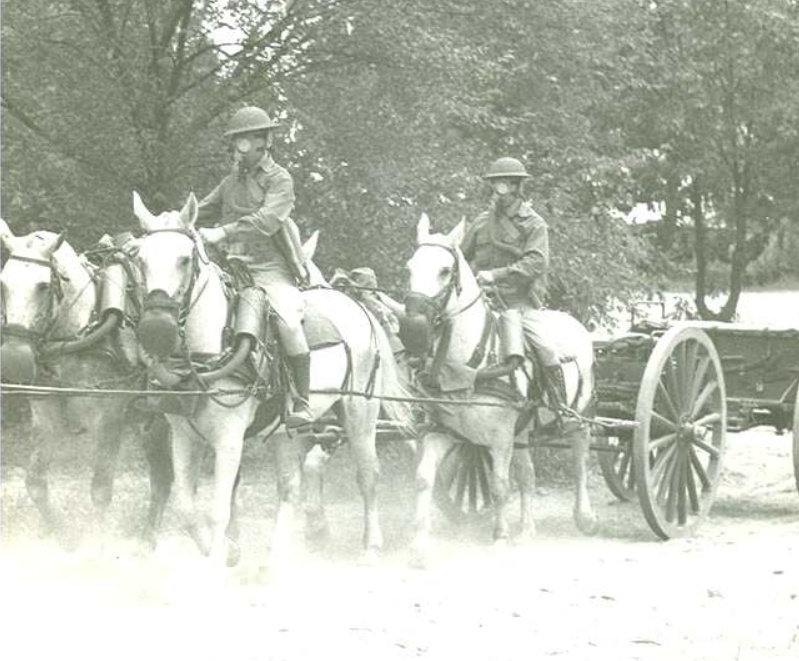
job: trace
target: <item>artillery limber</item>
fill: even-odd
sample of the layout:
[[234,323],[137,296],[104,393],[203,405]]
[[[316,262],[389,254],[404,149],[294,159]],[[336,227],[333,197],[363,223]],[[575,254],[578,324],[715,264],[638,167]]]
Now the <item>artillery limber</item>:
[[[738,432],[764,425],[773,427],[779,435],[791,429],[794,473],[799,489],[799,328],[765,328],[751,325],[689,321],[673,323],[638,318],[633,314],[629,331],[608,340],[595,340],[596,376],[593,450],[597,451],[602,475],[613,494],[625,502],[638,498],[648,525],[663,540],[693,532],[708,514],[720,480],[727,432]],[[491,503],[486,477],[491,461],[482,447],[462,444],[455,446],[440,470],[436,501],[450,517],[478,511]],[[565,447],[553,439],[531,436],[530,447]]]

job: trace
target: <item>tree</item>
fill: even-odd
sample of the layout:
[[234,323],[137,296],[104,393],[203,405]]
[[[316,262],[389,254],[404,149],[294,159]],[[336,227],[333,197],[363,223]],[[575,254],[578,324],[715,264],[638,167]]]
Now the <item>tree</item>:
[[[354,266],[371,257],[380,268],[380,276],[396,283],[403,258],[407,257],[420,210],[428,211],[438,229],[446,230],[464,216],[471,220],[487,201],[480,175],[490,161],[506,152],[524,159],[534,176],[528,188],[535,205],[551,224],[556,273],[551,302],[587,318],[600,315],[610,300],[624,298],[640,287],[639,265],[647,260],[646,248],[613,211],[629,197],[625,162],[611,151],[619,146],[595,129],[591,114],[601,90],[596,59],[611,70],[616,51],[596,46],[607,41],[607,28],[619,24],[612,13],[604,14],[578,2],[529,3],[505,0],[490,4],[410,1],[401,5],[380,0],[358,5],[347,34],[326,35],[329,50],[346,54],[335,69],[296,77],[286,87],[287,96],[299,115],[298,143],[303,146],[303,187],[309,192],[303,210],[308,222],[323,230],[322,258],[330,263]],[[351,240],[332,246],[327,237],[334,233],[347,233]],[[375,255],[363,256],[363,245],[377,246]],[[608,12],[618,3],[602,2]]]
[[131,189],[138,189],[157,209],[180,204],[191,187],[208,187],[223,165],[219,138],[222,122],[237,105],[257,101],[277,113],[280,109],[280,83],[298,72],[323,64],[327,55],[313,51],[313,34],[336,24],[350,0],[308,0],[304,2],[167,0],[29,0],[4,7],[3,128],[10,148],[4,155],[4,187],[6,213],[26,220],[66,226],[85,238],[99,234],[94,228],[121,229],[127,222]]
[[[625,111],[620,114],[627,144],[651,152],[640,178],[643,199],[665,201],[668,212],[666,231],[681,217],[694,225],[696,306],[703,318],[730,320],[734,316],[748,264],[757,257],[776,222],[796,208],[797,194],[789,180],[797,159],[796,131],[799,103],[795,73],[799,64],[799,23],[789,4],[776,0],[736,3],[725,0],[662,0],[647,4],[646,44],[637,54],[630,83],[618,89]],[[710,246],[720,240],[729,246],[727,287],[729,295],[719,311],[710,310],[707,299],[718,284],[710,276]]]

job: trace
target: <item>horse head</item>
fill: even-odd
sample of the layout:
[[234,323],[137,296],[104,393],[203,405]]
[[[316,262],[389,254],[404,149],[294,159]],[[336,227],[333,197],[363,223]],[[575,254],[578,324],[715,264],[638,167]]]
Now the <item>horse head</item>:
[[195,226],[198,210],[197,198],[191,193],[182,209],[165,211],[156,216],[147,208],[138,193],[133,191],[133,208],[143,234],[138,238],[132,251],[137,268],[142,299],[142,312],[137,329],[137,334],[142,348],[152,357],[165,359],[180,348],[181,330],[196,300],[192,298],[202,265],[209,263]]
[[405,299],[405,313],[400,332],[402,340],[409,352],[418,355],[425,354],[430,348],[435,330],[447,319],[456,315],[462,306],[462,299],[468,297],[473,301],[479,294],[479,287],[459,248],[465,232],[465,224],[462,219],[448,234],[430,233],[430,219],[423,213],[417,225],[417,248],[407,263],[408,279],[408,292]]
[[5,380],[17,383],[31,383],[36,379],[39,351],[47,342],[75,335],[88,325],[94,308],[96,291],[90,275],[84,264],[62,235],[48,231],[36,231],[24,236],[16,237],[4,221],[0,221],[0,244],[10,252],[0,275],[3,308],[2,361]]

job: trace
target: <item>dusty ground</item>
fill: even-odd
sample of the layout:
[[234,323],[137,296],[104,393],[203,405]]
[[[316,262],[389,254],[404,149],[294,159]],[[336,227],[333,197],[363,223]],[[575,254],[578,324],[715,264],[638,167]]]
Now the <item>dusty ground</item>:
[[[137,449],[129,447],[122,458],[108,536],[103,547],[88,536],[78,551],[70,554],[37,535],[36,516],[24,490],[22,470],[6,464],[2,477],[2,545],[0,559],[3,659],[31,659],[311,659],[329,655],[343,659],[538,659],[794,659],[799,658],[799,501],[791,474],[790,438],[759,430],[730,436],[723,481],[713,513],[695,538],[658,542],[649,531],[635,504],[617,504],[597,474],[591,488],[603,526],[597,538],[583,538],[571,524],[569,486],[542,486],[538,507],[538,539],[499,550],[489,546],[490,522],[482,517],[457,531],[441,520],[436,527],[437,553],[433,566],[425,572],[407,568],[412,502],[410,460],[387,449],[382,508],[386,550],[380,567],[359,565],[360,511],[345,447],[330,464],[329,512],[333,536],[326,550],[310,550],[279,575],[266,568],[266,549],[275,507],[269,447],[251,448],[241,491],[244,529],[242,563],[222,576],[207,577],[193,545],[180,534],[170,511],[159,548],[153,555],[141,555],[131,537],[143,514],[147,486]],[[78,529],[85,529],[89,511],[86,473],[73,465],[53,477],[55,497]]]

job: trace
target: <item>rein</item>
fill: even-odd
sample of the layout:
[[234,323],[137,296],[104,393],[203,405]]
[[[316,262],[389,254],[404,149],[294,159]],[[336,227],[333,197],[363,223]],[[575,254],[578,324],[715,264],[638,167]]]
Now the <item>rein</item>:
[[162,228],[146,232],[145,236],[161,233],[176,233],[185,236],[191,240],[193,245],[190,278],[181,301],[172,302],[168,305],[159,304],[159,307],[165,307],[177,310],[177,319],[182,340],[185,335],[185,324],[189,315],[207,287],[209,278],[206,278],[196,296],[192,297],[200,272],[200,262],[206,265],[210,264],[210,260],[204,250],[199,249],[201,244],[197,233],[180,228]]
[[[472,307],[481,299],[486,298],[484,293],[481,289],[476,296],[460,308],[452,312],[446,313],[446,307],[453,293],[459,295],[462,291],[460,259],[456,249],[439,243],[431,242],[421,242],[418,247],[425,246],[436,247],[447,251],[453,259],[453,271],[448,283],[444,286],[440,292],[431,297],[424,297],[425,305],[433,311],[432,323],[434,330],[439,331],[439,341],[434,354],[431,375],[435,375],[439,371],[449,349],[452,330],[452,320]],[[488,342],[496,331],[496,325],[490,310],[486,309],[483,329],[480,340],[466,365],[475,369],[484,359]]]

